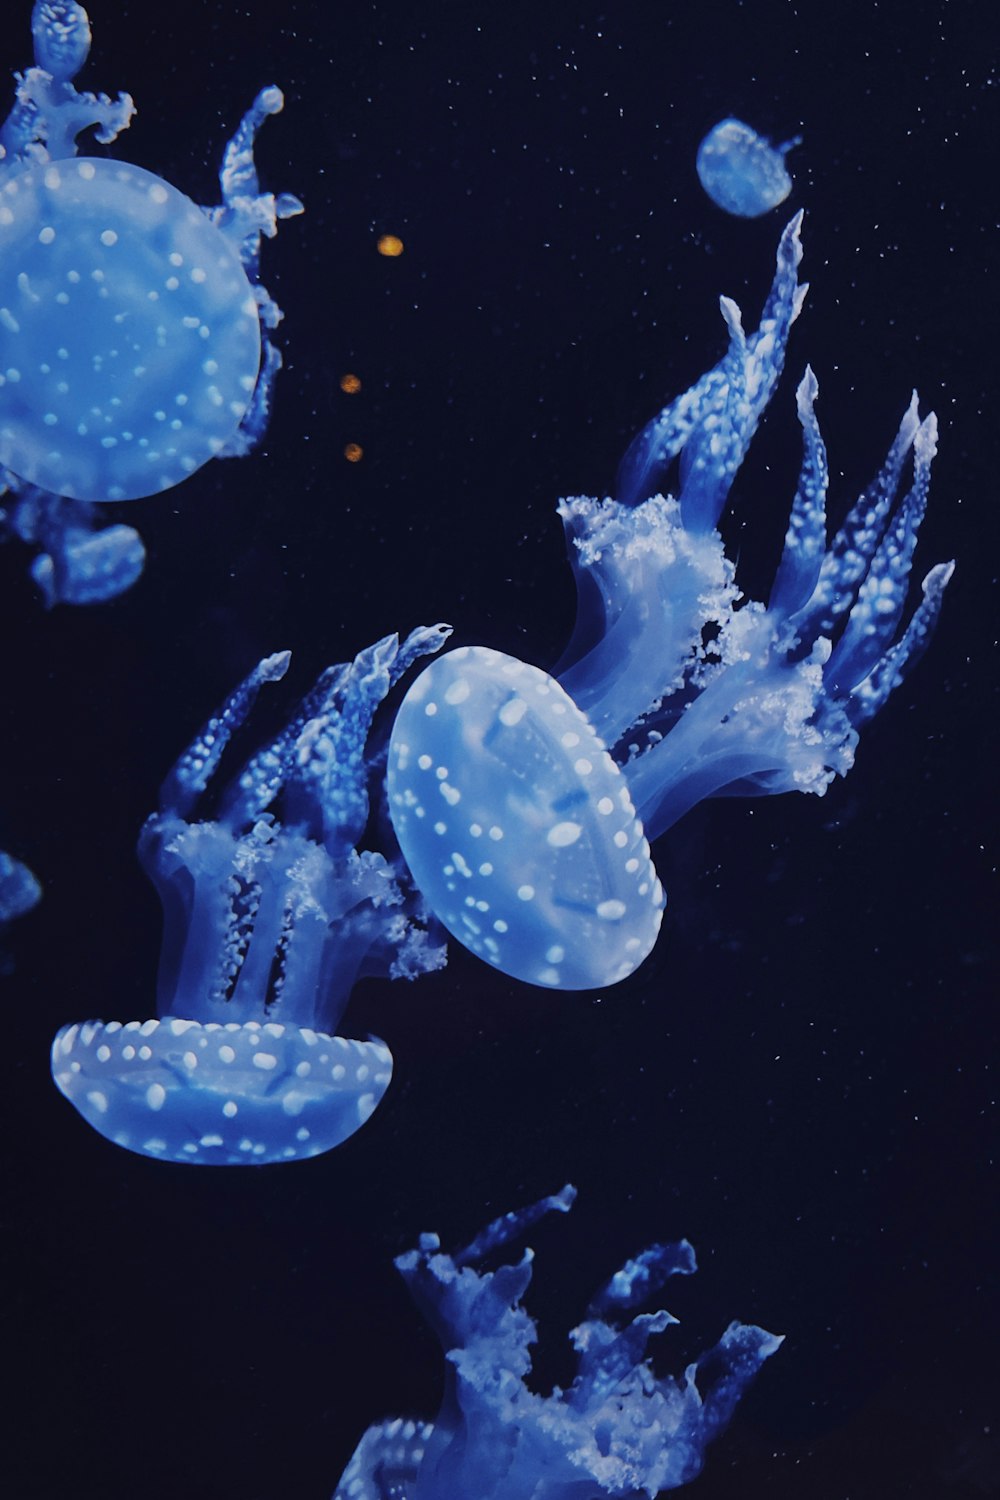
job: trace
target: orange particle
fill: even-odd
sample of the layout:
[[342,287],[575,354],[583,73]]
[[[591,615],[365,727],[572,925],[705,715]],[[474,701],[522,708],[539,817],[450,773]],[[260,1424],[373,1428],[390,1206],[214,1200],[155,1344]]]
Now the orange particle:
[[363,448],[358,443],[348,443],[344,449],[344,455],[348,462],[353,463],[359,462],[363,456]]
[[342,391],[348,394],[356,394],[361,388],[362,383],[359,377],[353,373],[346,373],[340,377],[339,385]]
[[379,237],[377,244],[378,254],[392,258],[402,255],[404,247],[402,240],[394,235],[386,234]]

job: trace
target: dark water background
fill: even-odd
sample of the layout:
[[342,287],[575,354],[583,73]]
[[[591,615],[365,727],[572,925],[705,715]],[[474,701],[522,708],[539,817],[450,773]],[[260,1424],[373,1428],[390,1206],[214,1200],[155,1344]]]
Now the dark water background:
[[[435,1411],[442,1360],[390,1264],[426,1227],[459,1242],[493,1215],[573,1180],[578,1207],[534,1232],[541,1381],[570,1378],[564,1335],[603,1276],[644,1243],[687,1234],[702,1268],[665,1299],[682,1324],[662,1341],[663,1368],[677,1369],[736,1316],[788,1335],[691,1491],[702,1500],[973,1500],[998,1493],[994,953],[997,474],[997,19],[988,3],[419,4],[303,0],[114,5],[93,1],[95,46],[85,86],[135,94],[140,113],[118,151],[208,202],[221,143],[259,85],[279,82],[287,111],[265,127],[259,155],[266,186],[300,193],[308,208],[267,250],[265,279],[285,309],[283,371],[268,441],[249,461],[214,464],[172,494],[121,508],[149,546],[148,572],[130,595],[103,609],[41,611],[13,546],[0,555],[4,675],[2,844],[32,864],[45,901],[9,935],[17,970],[4,982],[2,1359],[6,1373],[0,1487],[11,1498],[323,1500],[371,1419]],[[836,518],[878,466],[914,384],[942,420],[941,446],[917,570],[954,555],[959,565],[932,650],[864,738],[855,772],[826,796],[696,809],[656,851],[670,900],[660,944],[639,975],[604,996],[529,991],[456,950],[446,971],[409,986],[372,981],[358,990],[342,1029],[385,1037],[397,1060],[393,1089],[368,1126],[337,1152],[300,1166],[232,1172],[169,1167],[118,1152],[85,1126],[49,1083],[48,1040],[64,1021],[152,1014],[160,912],[134,858],[135,837],[173,757],[234,681],[264,651],[293,648],[291,686],[272,695],[275,717],[319,670],[391,630],[447,618],[464,639],[554,663],[572,623],[573,596],[554,504],[560,494],[608,492],[628,438],[723,350],[717,295],[732,294],[755,324],[785,209],[752,224],[728,219],[704,198],[693,169],[698,140],[727,113],[804,144],[792,157],[812,292],[791,340],[788,369],[737,485],[725,529],[749,593],[760,598],[775,563],[799,460],[793,386],[807,358],[818,372]],[[27,0],[4,8],[0,78],[29,62]],[[406,242],[398,261],[374,252],[383,231]],[[357,397],[337,389],[347,369],[365,382]]]

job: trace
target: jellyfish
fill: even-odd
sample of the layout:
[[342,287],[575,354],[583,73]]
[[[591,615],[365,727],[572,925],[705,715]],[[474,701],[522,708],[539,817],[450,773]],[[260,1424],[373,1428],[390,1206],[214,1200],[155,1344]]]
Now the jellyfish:
[[448,627],[418,627],[401,643],[391,635],[323,674],[282,731],[251,758],[220,796],[216,818],[199,820],[193,815],[235,731],[243,725],[263,684],[282,679],[290,653],[270,655],[238,686],[173,767],[163,786],[160,807],[139,835],[139,859],[158,890],[165,910],[157,1018],[77,1023],[61,1028],[52,1046],[52,1073],[58,1088],[96,1130],[119,1146],[159,1160],[224,1165],[284,1162],[328,1151],[356,1131],[376,1109],[391,1079],[392,1055],[379,1039],[349,1040],[333,1034],[356,980],[367,973],[410,979],[443,965],[445,953],[400,860],[360,846],[369,816],[369,785],[381,778],[385,746],[368,745],[373,715],[388,691],[414,661],[441,648]]
[[260,92],[222,154],[220,205],[202,209],[176,188],[135,164],[77,154],[77,136],[93,127],[98,143],[111,144],[135,113],[132,99],[78,92],[73,81],[89,54],[91,35],[86,10],[65,0],[37,0],[31,15],[36,65],[18,78],[16,104],[0,131],[0,498],[0,535],[17,537],[39,551],[31,572],[47,603],[90,603],[111,598],[129,588],[143,569],[144,549],[135,528],[120,524],[100,530],[97,504],[138,499],[172,488],[213,458],[247,454],[266,428],[273,380],[282,360],[270,337],[282,312],[258,280],[261,236],[273,237],[279,221],[303,211],[297,197],[260,192],[253,153],[257,130],[283,106],[282,92],[271,85]]
[[0,927],[32,910],[41,898],[41,886],[32,871],[22,862],[5,851],[0,850]]
[[[42,898],[42,888],[37,878],[27,865],[5,851],[0,850],[0,941],[8,925],[34,908]],[[0,946],[0,976],[8,974],[12,967],[11,959]]]
[[701,1471],[707,1444],[726,1427],[746,1386],[783,1341],[761,1328],[733,1321],[713,1348],[688,1365],[680,1377],[657,1376],[647,1355],[648,1340],[678,1321],[667,1310],[625,1316],[657,1294],[669,1277],[696,1272],[695,1252],[688,1241],[653,1245],[626,1263],[597,1294],[570,1337],[577,1356],[573,1384],[543,1396],[528,1385],[537,1326],[522,1304],[532,1276],[532,1250],[490,1272],[476,1267],[525,1233],[548,1211],[568,1212],[576,1192],[568,1185],[561,1192],[495,1220],[464,1249],[446,1254],[435,1234],[422,1234],[418,1246],[394,1262],[442,1345],[446,1359],[446,1390],[435,1422],[397,1419],[376,1424],[365,1433],[338,1485],[332,1500],[526,1500],[570,1500],[576,1496],[651,1497],[689,1482]]
[[[642,429],[621,461],[617,499],[567,498],[559,506],[578,587],[577,623],[566,654],[552,673],[484,645],[460,646],[426,666],[407,692],[393,725],[388,762],[389,808],[400,847],[418,888],[442,924],[468,949],[509,976],[546,988],[585,989],[614,984],[636,969],[655,943],[665,901],[649,848],[688,808],[709,797],[824,791],[851,768],[862,725],[879,710],[928,642],[953,565],[939,563],[924,579],[922,601],[900,634],[911,560],[926,501],[937,432],[934,414],[920,419],[914,394],[882,468],[827,547],[825,512],[828,463],[815,415],[817,380],[808,367],[796,393],[804,455],[780,564],[767,605],[743,598],[717,528],[724,502],[782,368],[789,330],[801,307],[799,215],[780,238],[775,277],[757,330],[746,335],[737,304],[721,299],[730,342],[721,361]],[[664,493],[664,480],[679,455],[678,495]],[[894,498],[909,456],[913,482],[898,505]]]
[[702,140],[697,153],[697,172],[704,190],[717,206],[738,217],[753,218],[761,216],[780,204],[788,197],[793,184],[785,163],[787,153],[802,142],[798,136],[776,147],[740,120],[727,118],[715,125]]

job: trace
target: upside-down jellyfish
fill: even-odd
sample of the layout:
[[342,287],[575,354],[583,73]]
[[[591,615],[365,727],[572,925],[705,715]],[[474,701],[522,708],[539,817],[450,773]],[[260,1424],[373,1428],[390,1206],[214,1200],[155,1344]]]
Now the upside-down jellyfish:
[[791,191],[792,183],[785,161],[786,154],[801,143],[801,137],[796,137],[776,147],[746,124],[734,118],[727,118],[715,125],[701,141],[696,158],[698,176],[705,191],[716,205],[734,216],[750,218],[762,216],[784,201]]
[[688,1366],[681,1377],[656,1376],[647,1355],[648,1340],[678,1320],[665,1310],[623,1317],[656,1294],[671,1275],[695,1272],[695,1253],[687,1241],[652,1246],[625,1264],[594,1298],[582,1323],[569,1335],[578,1356],[570,1389],[541,1396],[527,1385],[537,1327],[521,1303],[532,1276],[532,1252],[489,1273],[475,1266],[521,1236],[549,1210],[569,1211],[576,1191],[570,1188],[493,1222],[460,1252],[443,1253],[437,1235],[422,1234],[418,1247],[395,1261],[415,1301],[438,1336],[446,1356],[446,1391],[435,1422],[398,1419],[377,1424],[364,1433],[332,1500],[561,1500],[597,1500],[598,1495],[634,1500],[684,1485],[700,1472],[708,1443],[725,1428],[747,1384],[783,1340],[755,1326],[732,1322],[714,1347]]
[[[416,884],[441,922],[470,950],[512,977],[543,986],[580,989],[612,984],[630,974],[654,946],[665,900],[648,844],[704,798],[800,791],[821,794],[853,764],[861,726],[877,712],[922,651],[938,613],[952,565],[938,564],[923,580],[923,600],[897,640],[916,537],[925,507],[938,430],[933,413],[920,420],[914,395],[884,465],[826,546],[827,459],[814,412],[818,383],[808,367],[796,395],[805,451],[782,556],[767,606],[743,598],[716,526],[727,495],[782,368],[788,334],[807,290],[796,279],[801,254],[798,216],[780,238],[775,277],[757,331],[747,336],[736,303],[721,299],[730,345],[721,361],[639,432],[620,464],[617,499],[569,498],[559,505],[578,587],[578,619],[567,653],[553,675],[485,646],[460,647],[426,666],[408,691],[393,726],[388,769],[389,806],[399,844]],[[894,498],[908,454],[912,456],[912,485],[897,506]],[[677,497],[661,492],[668,469],[681,456]]]
[[77,1023],[62,1028],[52,1045],[52,1071],[57,1086],[96,1130],[121,1147],[162,1160],[227,1165],[278,1162],[315,1155],[342,1142],[370,1117],[388,1087],[393,1061],[383,1042],[346,1040],[333,1034],[357,978],[370,973],[410,979],[444,964],[444,948],[430,937],[423,905],[399,861],[359,847],[368,819],[370,782],[382,779],[379,750],[368,745],[372,717],[391,687],[415,660],[440,648],[448,631],[440,626],[415,629],[402,644],[392,635],[361,652],[352,663],[328,668],[280,734],[252,757],[223,793],[217,818],[197,822],[192,814],[234,732],[244,723],[262,685],[283,677],[290,653],[269,656],[242,682],[177,762],[163,786],[160,810],[149,818],[139,838],[140,860],[159,891],[164,909],[164,933],[158,991],[158,1019]]
[[220,174],[221,204],[205,210],[154,174],[124,162],[77,155],[77,136],[92,126],[100,143],[109,144],[131,123],[133,100],[79,92],[72,82],[88,56],[91,38],[87,13],[79,4],[36,0],[32,21],[36,65],[19,77],[15,107],[0,130],[0,482],[11,497],[0,517],[0,530],[40,549],[32,573],[48,602],[88,603],[112,597],[130,586],[142,569],[145,554],[136,531],[127,525],[98,530],[94,504],[149,496],[175,486],[214,457],[246,454],[265,430],[272,384],[281,360],[269,337],[282,315],[257,278],[261,235],[274,236],[278,221],[302,211],[298,198],[260,192],[253,155],[254,138],[264,120],[283,106],[277,87],[262,89],[225,149]]

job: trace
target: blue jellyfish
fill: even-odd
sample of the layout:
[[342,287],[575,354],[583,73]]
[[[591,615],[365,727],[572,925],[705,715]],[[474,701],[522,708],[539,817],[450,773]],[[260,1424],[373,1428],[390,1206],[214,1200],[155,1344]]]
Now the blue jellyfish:
[[437,1235],[422,1234],[418,1247],[394,1262],[441,1342],[446,1358],[446,1391],[435,1423],[398,1419],[376,1424],[365,1433],[334,1494],[334,1500],[526,1500],[596,1500],[599,1495],[635,1500],[684,1485],[701,1472],[706,1445],[726,1427],[746,1386],[783,1341],[756,1326],[732,1322],[714,1348],[688,1365],[681,1377],[657,1376],[647,1355],[648,1340],[678,1321],[666,1310],[623,1317],[656,1294],[672,1274],[690,1275],[698,1268],[689,1242],[654,1245],[626,1263],[594,1298],[583,1321],[570,1335],[577,1356],[575,1377],[568,1390],[540,1396],[528,1385],[537,1326],[521,1304],[532,1277],[532,1251],[526,1250],[519,1262],[485,1272],[476,1266],[528,1231],[547,1211],[569,1211],[576,1193],[569,1185],[559,1193],[494,1221],[460,1252],[443,1253]]
[[[9,923],[24,915],[37,905],[42,895],[42,888],[34,873],[22,862],[5,851],[0,850],[0,940]],[[12,965],[8,955],[0,947],[0,976],[9,973]]]
[[225,1165],[282,1162],[327,1151],[357,1130],[375,1110],[391,1079],[392,1057],[382,1042],[347,1040],[333,1033],[355,982],[364,973],[410,979],[444,964],[444,946],[433,942],[424,908],[399,861],[359,847],[369,818],[369,784],[383,775],[378,747],[366,748],[373,715],[390,688],[416,659],[440,648],[449,631],[438,626],[380,640],[349,663],[328,669],[279,735],[254,756],[223,794],[217,818],[197,822],[192,814],[234,732],[244,723],[262,684],[279,680],[288,668],[289,652],[268,656],[239,686],[179,759],[163,786],[160,808],[140,833],[139,858],[160,893],[165,913],[157,1019],[72,1024],[61,1029],[52,1046],[52,1072],[58,1088],[102,1136],[140,1154],[164,1160]]
[[[922,601],[898,639],[914,545],[925,506],[937,431],[933,414],[920,420],[914,395],[883,467],[827,547],[825,517],[827,459],[813,410],[818,384],[808,368],[797,392],[805,452],[781,561],[767,605],[743,598],[716,527],[724,502],[782,368],[788,333],[805,297],[797,279],[800,217],[781,236],[776,274],[756,333],[745,334],[738,306],[722,298],[730,345],[721,361],[639,432],[621,463],[617,499],[568,498],[559,504],[578,588],[578,622],[565,658],[552,674],[484,646],[462,646],[426,666],[410,688],[393,723],[388,766],[389,807],[399,845],[416,884],[440,921],[467,948],[504,973],[539,986],[582,989],[613,984],[633,972],[655,943],[665,899],[648,844],[704,798],[798,791],[821,794],[852,766],[861,726],[879,710],[927,642],[952,565],[938,565],[924,579]],[[912,455],[913,483],[898,506],[894,499],[908,455]],[[662,491],[670,464],[680,456],[678,496]]]
[[269,337],[282,315],[257,278],[261,235],[274,236],[278,221],[303,211],[298,198],[260,192],[253,154],[255,135],[265,119],[283,108],[279,89],[262,89],[225,150],[220,173],[221,205],[204,210],[168,183],[134,164],[77,155],[77,135],[93,126],[98,141],[109,144],[131,123],[133,100],[78,92],[72,81],[87,58],[91,37],[87,13],[79,4],[36,0],[32,20],[36,65],[19,78],[15,107],[0,131],[0,479],[9,498],[0,516],[0,534],[14,535],[40,550],[32,572],[48,603],[101,601],[127,589],[143,569],[144,552],[136,530],[123,524],[98,531],[95,504],[147,497],[173,487],[214,457],[246,454],[263,433],[280,356]]
[[41,898],[41,886],[32,871],[24,864],[5,851],[0,850],[0,928],[31,910]]
[[697,172],[704,190],[716,205],[734,216],[753,218],[761,216],[780,204],[788,197],[793,184],[785,163],[787,153],[801,143],[801,137],[796,137],[776,147],[744,123],[734,118],[727,118],[715,125],[702,140],[697,153]]

